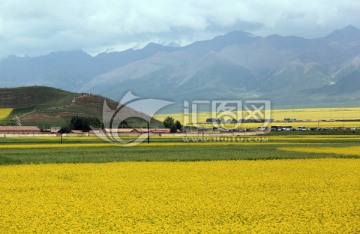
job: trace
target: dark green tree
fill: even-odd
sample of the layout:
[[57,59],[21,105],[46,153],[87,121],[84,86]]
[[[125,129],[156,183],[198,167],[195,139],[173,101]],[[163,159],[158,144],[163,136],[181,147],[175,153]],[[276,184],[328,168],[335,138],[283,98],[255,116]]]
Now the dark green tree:
[[102,125],[100,121],[98,119],[94,118],[89,118],[78,116],[73,116],[70,122],[70,129],[75,130],[80,130],[84,132],[87,132],[92,129],[91,128],[90,126],[98,128],[102,127]]
[[70,128],[73,130],[82,130],[85,124],[84,118],[79,116],[73,116],[71,119],[70,124]]
[[176,133],[178,129],[180,130],[182,129],[182,125],[181,125],[180,121],[176,120],[176,122],[173,117],[168,116],[168,118],[167,116],[163,123],[165,127],[165,128],[169,128],[171,133]]
[[68,127],[61,127],[61,130],[60,128],[59,133],[63,134],[64,133],[70,133],[71,131],[72,130]]
[[181,130],[182,128],[182,123],[181,125],[180,121],[176,120],[175,123],[176,129]]
[[170,132],[172,133],[176,133],[177,131],[176,126],[174,125],[170,127]]
[[175,122],[174,118],[173,118],[169,116],[168,117],[167,116],[163,122],[165,128],[172,128],[170,127],[174,126]]

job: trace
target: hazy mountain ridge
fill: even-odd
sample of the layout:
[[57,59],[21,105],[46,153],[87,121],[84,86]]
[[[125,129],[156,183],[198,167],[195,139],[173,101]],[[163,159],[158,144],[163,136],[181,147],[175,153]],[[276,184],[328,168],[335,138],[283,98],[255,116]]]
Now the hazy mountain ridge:
[[35,58],[28,58],[8,57],[0,62],[0,86],[6,86],[12,83],[16,85],[32,84],[50,84],[57,87],[75,91],[79,90],[89,92],[98,93],[111,98],[119,99],[126,91],[131,90],[136,94],[143,97],[162,98],[179,102],[183,100],[224,98],[229,99],[264,98],[271,99],[277,106],[301,105],[306,106],[310,102],[314,105],[340,105],[344,103],[356,105],[360,92],[357,88],[360,83],[360,31],[351,25],[323,37],[315,39],[306,39],[301,37],[272,35],[265,37],[259,37],[243,31],[237,31],[205,41],[200,41],[184,47],[172,47],[151,43],[143,49],[136,50],[132,49],[120,52],[103,53],[93,57],[81,51],[53,53],[46,56]]

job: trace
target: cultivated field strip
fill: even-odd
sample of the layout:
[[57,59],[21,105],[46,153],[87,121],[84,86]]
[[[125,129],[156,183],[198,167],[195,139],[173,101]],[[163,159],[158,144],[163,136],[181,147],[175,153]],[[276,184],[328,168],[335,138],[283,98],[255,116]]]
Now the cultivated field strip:
[[[314,121],[323,120],[339,120],[360,119],[360,107],[355,107],[353,108],[315,108],[295,109],[271,110],[271,117],[275,120],[283,120],[284,118],[288,118],[300,120],[310,120]],[[205,122],[207,118],[210,118],[217,115],[215,114],[217,113],[201,112],[196,115],[198,120],[201,122]],[[180,121],[184,120],[184,113],[180,113],[176,114],[171,114],[172,117]],[[164,120],[169,114],[158,114],[154,117],[160,120]],[[242,116],[240,117],[246,118],[249,112],[245,111],[241,111],[237,113],[237,116]]]
[[282,147],[277,149],[280,150],[294,152],[298,152],[317,153],[326,153],[330,154],[349,155],[355,155],[360,157],[360,146],[354,146],[350,147]]
[[92,164],[55,164],[0,166],[0,233],[61,233],[65,232],[108,233],[217,233],[246,233],[257,232],[278,233],[360,233],[359,193],[360,161],[356,159],[310,159],[306,160],[231,161],[191,162],[139,162]]

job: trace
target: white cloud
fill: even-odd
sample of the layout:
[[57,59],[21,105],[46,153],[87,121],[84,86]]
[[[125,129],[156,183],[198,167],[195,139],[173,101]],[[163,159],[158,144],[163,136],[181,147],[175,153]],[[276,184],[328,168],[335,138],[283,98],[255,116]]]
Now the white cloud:
[[349,24],[360,27],[360,1],[356,0],[316,0],[312,1],[294,0],[221,0],[185,0],[181,1],[167,0],[146,1],[142,0],[106,0],[102,1],[94,0],[65,0],[61,1],[53,0],[1,0],[0,5],[0,57],[9,54],[24,54],[35,55],[57,50],[83,49],[94,52],[108,48],[123,48],[129,45],[142,44],[154,39],[173,40],[185,43],[206,38],[233,30],[240,29],[264,36],[269,34],[296,35],[310,37],[321,36]]

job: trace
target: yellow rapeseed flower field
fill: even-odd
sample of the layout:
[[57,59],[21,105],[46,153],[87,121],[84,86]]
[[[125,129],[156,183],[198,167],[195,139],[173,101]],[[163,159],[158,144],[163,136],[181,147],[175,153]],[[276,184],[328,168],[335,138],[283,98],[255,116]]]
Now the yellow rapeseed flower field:
[[[360,128],[360,122],[358,121],[344,122],[339,122],[333,121],[335,122],[291,122],[287,123],[281,122],[272,122],[266,125],[269,127],[279,125],[289,125],[295,128],[300,127],[298,126],[303,126],[307,128],[348,128],[353,127]],[[225,124],[221,126],[219,125],[220,127],[229,128],[252,128],[250,129],[257,128],[265,125],[263,124],[265,123],[241,123],[237,124]],[[213,124],[196,124],[196,126],[201,127],[209,128],[213,128]],[[194,124],[190,124],[190,126],[195,126]]]
[[313,142],[320,141],[328,141],[330,142],[339,141],[343,142],[348,141],[359,141],[360,144],[360,135],[337,135],[339,136],[331,135],[290,135],[288,136],[265,136],[267,137],[269,142],[274,141],[288,141],[292,143],[297,141],[301,142],[302,141],[315,141]]
[[279,150],[295,152],[299,152],[318,153],[327,153],[345,155],[355,155],[360,156],[360,146],[353,146],[349,147],[281,147],[277,149]]
[[13,108],[0,108],[0,120],[3,119],[7,118],[11,113],[13,110]]
[[[314,121],[323,120],[329,120],[333,119],[334,120],[355,119],[359,119],[360,114],[360,110],[359,106],[354,108],[315,108],[293,109],[271,110],[271,118],[278,120],[282,120],[285,118],[295,118],[299,120],[310,120]],[[184,113],[177,113],[175,114],[156,114],[155,118],[162,121],[168,116],[171,116],[176,119],[180,121],[184,120]],[[213,115],[209,112],[202,112],[197,114],[197,119],[198,117],[199,122],[205,122],[207,118],[211,118]],[[241,117],[246,118],[249,113],[246,111],[238,112],[238,116],[243,116]],[[252,126],[250,125],[244,125],[247,126]]]
[[360,161],[356,159],[314,159],[309,160],[228,161],[188,162],[136,162],[93,164],[53,164],[0,166],[0,233],[145,233],[218,233],[241,233],[360,233]]

